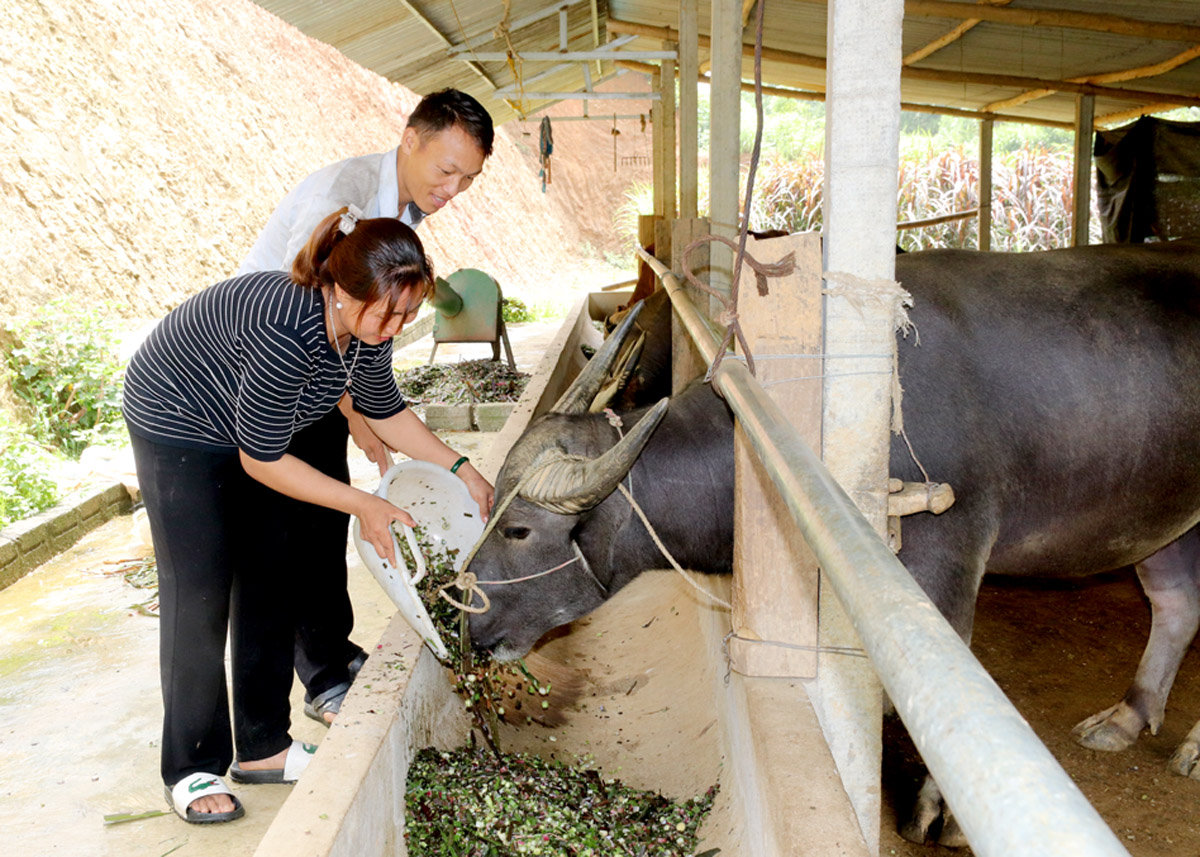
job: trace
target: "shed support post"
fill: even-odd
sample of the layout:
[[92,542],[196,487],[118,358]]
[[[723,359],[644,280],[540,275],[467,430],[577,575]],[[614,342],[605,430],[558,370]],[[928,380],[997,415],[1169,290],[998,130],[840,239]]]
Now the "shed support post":
[[1074,200],[1072,224],[1072,246],[1086,246],[1089,242],[1089,234],[1091,191],[1091,174],[1094,116],[1094,95],[1078,95],[1076,101],[1074,176]]
[[[825,177],[824,193],[825,315],[825,371],[822,437],[824,462],[882,539],[886,531],[887,487],[898,287],[895,283],[895,199],[898,168],[902,0],[830,0],[827,37]],[[879,852],[882,689],[868,661],[831,651],[819,653],[818,677],[811,696],[870,852]],[[819,634],[821,647],[861,647],[856,631],[830,587],[821,587]]]
[[[659,170],[662,176],[662,212],[656,228],[656,257],[665,263],[671,259],[672,227],[677,212],[676,199],[677,184],[676,179],[675,61],[663,60],[659,77],[661,98],[657,104],[659,119],[655,127],[659,144],[656,148],[656,157],[660,160]],[[666,41],[662,47],[667,50],[677,50],[677,45]]]
[[985,252],[990,250],[992,214],[992,164],[994,125],[994,119],[985,119],[980,122],[980,146],[978,200],[978,249]]
[[699,73],[698,48],[698,0],[681,0],[679,20],[680,39],[679,46],[679,98],[680,218],[696,218],[698,214],[698,108],[697,84]]
[[[742,0],[713,0],[711,7],[711,34],[710,144],[709,161],[711,230],[715,234],[735,241],[738,230],[738,199],[740,166],[740,111],[742,56]],[[710,285],[716,290],[727,293],[732,283],[733,252],[726,246],[714,241],[711,247]]]
[[[665,200],[664,196],[663,145],[663,111],[661,101],[653,101],[650,110],[652,145],[652,159],[653,213],[656,219],[660,219],[664,216]],[[653,92],[661,90],[661,74],[657,70],[650,76],[650,90]],[[656,256],[660,259],[664,258],[656,252]]]

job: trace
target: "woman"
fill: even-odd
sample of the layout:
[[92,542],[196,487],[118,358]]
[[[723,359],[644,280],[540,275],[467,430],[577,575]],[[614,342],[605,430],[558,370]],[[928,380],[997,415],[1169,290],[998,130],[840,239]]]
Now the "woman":
[[[294,629],[294,570],[279,565],[281,538],[304,538],[287,526],[300,500],[358,516],[364,537],[393,562],[392,522],[414,523],[408,514],[384,500],[328,477],[286,452],[292,434],[328,413],[351,387],[354,405],[384,442],[404,454],[452,469],[465,482],[486,519],[493,488],[467,461],[440,441],[404,404],[391,371],[391,341],[433,289],[432,271],[414,231],[392,218],[362,220],[344,208],[320,223],[290,272],[258,272],[216,284],[185,302],[163,320],[133,357],[126,374],[123,406],[155,546],[160,582],[160,664],[164,709],[161,769],[169,802],[178,815],[192,823],[225,822],[243,816],[243,807],[221,779],[227,768],[236,782],[294,782],[316,748],[293,741],[289,735]],[[230,638],[234,714],[231,728],[223,660],[227,629]]]

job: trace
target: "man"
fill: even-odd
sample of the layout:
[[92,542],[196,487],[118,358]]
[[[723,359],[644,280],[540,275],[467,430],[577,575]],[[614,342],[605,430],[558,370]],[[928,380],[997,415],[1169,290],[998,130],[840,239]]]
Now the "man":
[[[356,205],[366,218],[395,217],[414,228],[472,185],[492,151],[494,131],[490,116],[473,96],[449,88],[424,97],[410,116],[396,150],[352,158],[327,166],[304,179],[276,208],[237,274],[266,270],[289,270],[293,260],[323,218],[345,205]],[[328,726],[340,709],[341,702],[366,658],[365,651],[348,639],[353,623],[345,560],[349,516],[317,506],[298,504],[295,520],[286,536],[284,560],[292,570],[300,591],[294,666],[306,689],[306,714]],[[348,433],[383,474],[391,463],[389,450],[371,431],[346,394],[334,412],[295,435],[288,451],[324,473],[348,484],[350,475],[345,453]]]

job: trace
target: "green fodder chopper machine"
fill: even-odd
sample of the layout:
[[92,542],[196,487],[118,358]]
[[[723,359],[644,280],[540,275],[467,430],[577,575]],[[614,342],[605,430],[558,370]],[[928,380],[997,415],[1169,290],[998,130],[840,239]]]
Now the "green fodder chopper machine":
[[435,310],[433,333],[434,342],[428,363],[432,364],[440,344],[446,342],[491,342],[493,351],[492,359],[498,361],[502,341],[509,367],[516,368],[502,313],[502,296],[499,284],[489,275],[477,269],[461,269],[444,278],[436,278],[432,304]]

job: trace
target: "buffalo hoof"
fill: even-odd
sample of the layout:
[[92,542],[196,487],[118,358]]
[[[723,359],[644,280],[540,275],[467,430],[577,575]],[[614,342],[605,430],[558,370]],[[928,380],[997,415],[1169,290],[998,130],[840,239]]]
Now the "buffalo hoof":
[[900,835],[908,841],[921,845],[929,841],[931,836],[931,829],[948,811],[941,796],[940,790],[932,777],[927,777],[919,792],[909,820],[899,830]]
[[1197,763],[1200,759],[1200,748],[1194,741],[1184,741],[1175,751],[1168,762],[1167,766],[1169,771],[1182,776],[1200,780],[1200,767],[1197,767]]
[[1200,780],[1200,723],[1197,723],[1173,754],[1167,765],[1169,771],[1190,778]]
[[1071,730],[1080,745],[1093,750],[1113,752],[1126,749],[1134,744],[1145,722],[1126,703],[1121,702],[1080,722]]
[[938,845],[949,848],[965,848],[969,844],[966,837],[958,823],[947,806],[944,812],[944,819],[941,833],[938,838]]

